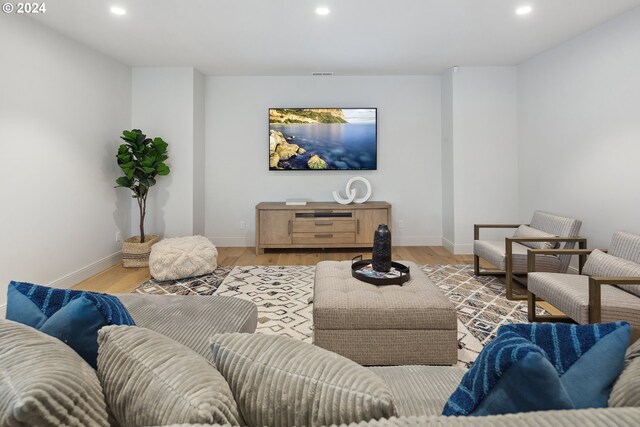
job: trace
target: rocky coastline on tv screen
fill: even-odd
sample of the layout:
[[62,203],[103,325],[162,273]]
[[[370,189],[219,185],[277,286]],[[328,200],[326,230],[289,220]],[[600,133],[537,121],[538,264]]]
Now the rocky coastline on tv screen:
[[271,108],[269,112],[269,170],[375,170],[377,166],[377,129],[375,108],[354,108],[334,109],[320,108],[298,109],[277,109]]

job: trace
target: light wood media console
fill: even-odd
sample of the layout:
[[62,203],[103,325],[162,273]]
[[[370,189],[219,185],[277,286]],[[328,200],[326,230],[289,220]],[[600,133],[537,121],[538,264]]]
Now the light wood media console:
[[256,205],[256,254],[263,254],[265,249],[272,248],[349,248],[372,247],[374,232],[380,223],[387,224],[391,229],[391,205],[386,202],[369,202],[362,204],[343,205],[330,202],[310,202],[303,206],[292,206],[276,202],[264,202]]

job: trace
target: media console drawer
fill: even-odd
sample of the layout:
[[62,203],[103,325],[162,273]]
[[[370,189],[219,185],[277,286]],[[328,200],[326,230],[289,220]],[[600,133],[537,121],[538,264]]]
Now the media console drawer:
[[355,243],[355,233],[336,233],[320,232],[316,233],[293,233],[293,245],[311,245],[313,246],[325,244],[331,245],[332,244],[346,244]]
[[333,232],[337,233],[342,232],[347,232],[356,233],[356,220],[345,220],[338,221],[323,219],[318,219],[311,221],[300,221],[296,219],[293,223],[293,233],[320,233]]
[[262,254],[266,248],[330,248],[334,247],[349,248],[371,248],[373,244],[373,234],[380,223],[387,224],[391,229],[391,205],[386,202],[369,202],[362,204],[343,205],[331,202],[311,202],[304,206],[288,206],[284,203],[266,202],[256,205],[256,254]]

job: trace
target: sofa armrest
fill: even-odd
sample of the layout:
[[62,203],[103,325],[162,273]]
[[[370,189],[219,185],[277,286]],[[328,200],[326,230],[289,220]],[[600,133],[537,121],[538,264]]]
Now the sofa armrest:
[[589,323],[601,323],[601,285],[640,285],[640,277],[597,277],[589,277]]

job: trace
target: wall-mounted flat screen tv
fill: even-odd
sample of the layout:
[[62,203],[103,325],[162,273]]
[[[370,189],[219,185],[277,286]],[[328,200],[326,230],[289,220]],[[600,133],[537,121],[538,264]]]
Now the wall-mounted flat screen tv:
[[269,108],[269,170],[377,170],[377,108]]

